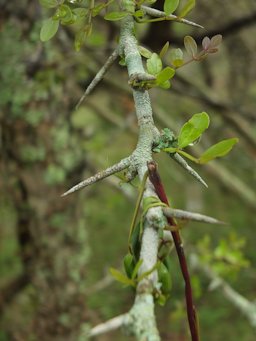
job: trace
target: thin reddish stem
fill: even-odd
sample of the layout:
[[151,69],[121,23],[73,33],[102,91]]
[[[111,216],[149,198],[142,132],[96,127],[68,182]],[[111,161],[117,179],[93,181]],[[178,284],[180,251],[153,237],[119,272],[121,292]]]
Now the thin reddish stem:
[[[178,231],[171,231],[179,261],[181,269],[185,284],[185,293],[187,309],[187,314],[191,335],[192,341],[199,341],[199,333],[198,328],[195,308],[193,302],[193,298],[191,285],[190,278],[183,246],[180,234]],[[157,164],[153,161],[148,163],[149,178],[155,189],[155,191],[161,201],[169,206],[168,198],[167,197],[157,169]],[[168,223],[172,226],[177,226],[175,219],[171,217],[167,217]]]

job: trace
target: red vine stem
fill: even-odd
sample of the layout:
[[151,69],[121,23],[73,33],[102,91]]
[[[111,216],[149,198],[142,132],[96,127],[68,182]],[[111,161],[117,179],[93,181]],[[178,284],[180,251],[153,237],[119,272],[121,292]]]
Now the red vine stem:
[[[185,293],[187,309],[187,314],[190,330],[192,341],[199,341],[199,333],[196,312],[193,302],[192,287],[191,289],[190,276],[188,270],[186,259],[180,234],[178,231],[171,231],[179,261],[181,269],[185,284]],[[170,206],[162,183],[158,172],[156,163],[153,161],[149,161],[148,166],[149,178],[155,189],[155,191],[161,201],[169,206]],[[176,220],[171,217],[167,217],[167,220],[170,226],[177,226]]]

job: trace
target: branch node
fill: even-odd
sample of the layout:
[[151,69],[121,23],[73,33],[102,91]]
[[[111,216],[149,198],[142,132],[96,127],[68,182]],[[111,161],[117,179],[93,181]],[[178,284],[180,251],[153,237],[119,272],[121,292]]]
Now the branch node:
[[156,80],[156,77],[152,75],[145,72],[146,73],[133,73],[130,77],[128,83],[131,87],[135,88],[144,89],[149,89],[154,81]]

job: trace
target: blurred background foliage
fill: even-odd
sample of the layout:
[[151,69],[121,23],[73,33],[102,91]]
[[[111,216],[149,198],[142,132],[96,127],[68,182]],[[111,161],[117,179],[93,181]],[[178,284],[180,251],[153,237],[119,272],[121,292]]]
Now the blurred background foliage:
[[[42,45],[39,39],[40,26],[47,13],[36,0],[0,1],[0,83],[1,190],[0,203],[0,340],[83,340],[88,328],[128,310],[133,301],[133,292],[109,278],[109,266],[121,267],[122,259],[126,252],[128,231],[136,199],[136,189],[128,184],[120,186],[118,177],[112,177],[66,198],[59,198],[63,192],[81,180],[108,166],[131,153],[137,141],[137,129],[132,97],[125,68],[116,63],[98,87],[78,110],[74,109],[85,88],[116,45],[118,37],[118,23],[107,22],[100,16],[94,19],[94,31],[80,52],[75,52],[73,46],[74,31],[69,27],[62,27],[54,39]],[[210,128],[192,152],[196,153],[221,139],[237,136],[241,140],[228,157],[197,168],[208,183],[209,189],[204,189],[164,155],[155,156],[173,206],[206,214],[228,222],[229,226],[213,226],[191,223],[182,232],[188,253],[193,252],[199,256],[201,262],[229,282],[231,286],[250,301],[255,301],[256,260],[255,241],[256,175],[255,171],[256,141],[255,109],[256,101],[256,39],[256,4],[254,0],[213,1],[198,0],[196,9],[188,17],[204,26],[204,31],[175,23],[164,23],[149,24],[138,27],[138,34],[141,44],[158,53],[167,40],[172,46],[182,48],[184,35],[191,34],[199,44],[203,37],[221,33],[224,39],[220,52],[199,63],[193,63],[178,71],[169,90],[154,89],[150,91],[156,123],[159,128],[168,127],[176,132],[193,113],[207,111],[211,120]],[[209,278],[198,268],[191,272],[201,326],[202,340],[217,341],[226,339],[248,341],[255,340],[255,329],[234,305],[226,299],[218,288],[211,290]],[[173,287],[171,298],[165,307],[157,307],[157,317],[163,340],[189,340],[184,307],[183,286],[175,254],[173,252]],[[127,340],[119,331],[98,338],[98,340]],[[157,1],[156,6],[162,9],[163,1]]]

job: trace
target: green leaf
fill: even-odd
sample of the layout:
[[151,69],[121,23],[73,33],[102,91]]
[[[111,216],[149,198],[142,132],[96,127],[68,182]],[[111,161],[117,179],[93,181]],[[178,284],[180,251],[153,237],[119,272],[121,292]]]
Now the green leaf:
[[130,238],[129,243],[129,249],[131,253],[135,258],[135,260],[138,260],[140,255],[141,242],[140,239],[140,223],[138,223],[135,227]]
[[105,3],[101,3],[97,5],[93,8],[92,12],[92,16],[94,17],[98,15],[101,11],[104,7],[105,9]]
[[79,7],[80,8],[76,8],[72,10],[75,15],[80,18],[84,18],[86,17],[88,13],[88,9]]
[[92,16],[94,17],[98,15],[101,11],[103,9],[109,6],[114,0],[109,0],[111,1],[101,3],[95,6],[92,11]]
[[159,88],[160,86],[162,89],[166,89],[165,90],[170,88],[171,86],[171,82],[168,80],[163,83],[159,84]]
[[164,5],[164,13],[165,11],[166,15],[168,15],[172,14],[177,8],[179,4],[179,0],[165,0]]
[[132,275],[131,279],[134,280],[136,277],[138,273],[139,269],[141,266],[143,262],[142,258],[141,260],[140,258],[139,260],[136,264],[132,273]]
[[207,113],[203,112],[193,115],[193,116],[189,121],[184,124],[180,131],[178,138],[178,148],[182,149],[183,148],[187,146],[194,141],[208,128],[209,124],[209,117]]
[[76,14],[72,12],[71,8],[67,5],[66,5],[62,4],[64,5],[59,6],[57,10],[55,16],[54,14],[54,19],[60,19],[62,25],[69,25],[74,23],[76,18]]
[[40,32],[40,40],[43,42],[50,40],[53,36],[57,33],[59,25],[59,20],[55,20],[52,18],[47,18],[43,23],[43,25]]
[[199,160],[190,154],[180,149],[176,149],[178,150],[176,152],[181,155],[187,158],[193,162],[198,163],[199,163]]
[[162,294],[161,293],[157,299],[157,303],[161,306],[164,306],[166,303],[168,297]]
[[139,51],[142,56],[148,59],[149,58],[152,56],[152,52],[146,48],[142,46],[138,46]]
[[183,53],[181,49],[177,48],[178,49],[172,49],[170,54],[170,58],[172,65],[178,68],[179,67],[183,65]]
[[144,12],[141,8],[140,10],[137,10],[133,15],[134,17],[139,18],[143,18],[145,13]]
[[124,284],[127,285],[135,286],[135,285],[134,281],[130,279],[121,272],[120,271],[113,268],[110,268],[110,272],[115,279],[119,282]]
[[154,196],[150,196],[145,198],[144,197],[142,206],[143,208],[142,217],[145,216],[148,210],[153,207],[160,206],[166,206],[166,204],[165,204],[158,199],[158,198]]
[[162,62],[158,55],[156,53],[152,53],[151,57],[147,60],[147,69],[149,74],[156,75],[162,70]]
[[40,4],[44,7],[49,8],[53,8],[57,7],[58,3],[58,0],[39,0]]
[[213,146],[212,146],[203,153],[199,159],[199,163],[202,164],[204,164],[215,158],[224,156],[228,153],[230,152],[234,145],[238,142],[238,138],[232,138],[221,141]]
[[157,84],[161,84],[164,83],[170,79],[175,75],[175,70],[173,68],[169,67],[165,67],[164,69],[160,71],[160,72],[157,76]]
[[125,58],[123,57],[121,57],[119,61],[119,65],[124,66],[126,66]]
[[197,44],[195,40],[194,41],[193,37],[189,36],[185,36],[184,41],[184,45],[187,52],[190,56],[195,57],[197,53]]
[[160,266],[160,262],[157,262],[151,269],[141,274],[137,279],[138,283],[139,282],[146,277],[156,270]]
[[132,277],[132,274],[134,270],[135,264],[133,255],[130,253],[128,253],[128,255],[127,253],[123,259],[123,263],[125,271],[129,279],[130,278]]
[[196,0],[188,0],[187,2],[182,8],[179,14],[179,17],[182,18],[186,16],[195,6]]
[[172,286],[172,282],[171,275],[168,270],[164,263],[160,262],[158,269],[158,279],[161,284],[162,284],[161,288],[161,292],[165,295],[170,293]]
[[92,23],[88,24],[76,33],[75,38],[74,44],[76,52],[80,51],[81,47],[85,41],[88,36],[90,36],[90,35],[92,31]]
[[104,17],[105,20],[112,21],[117,21],[122,19],[128,15],[130,13],[124,12],[111,12],[107,14]]
[[168,50],[169,46],[169,43],[168,40],[162,48],[159,54],[159,57],[162,59],[164,57]]
[[171,147],[167,147],[169,148],[164,148],[163,151],[165,152],[172,153],[176,153],[177,152],[177,148]]
[[62,5],[64,4],[60,5],[57,9],[55,14],[53,18],[56,20],[63,18],[67,15],[70,15],[71,11],[70,7],[66,5]]
[[74,8],[76,9],[72,9],[73,16],[75,19],[75,24],[80,25],[84,25],[84,20],[85,18],[88,14],[88,9],[84,8]]

